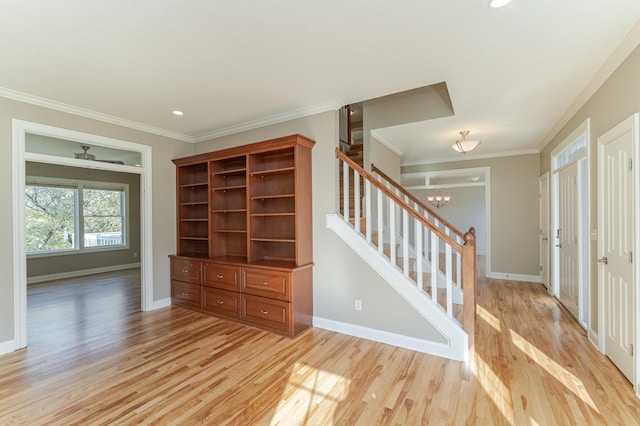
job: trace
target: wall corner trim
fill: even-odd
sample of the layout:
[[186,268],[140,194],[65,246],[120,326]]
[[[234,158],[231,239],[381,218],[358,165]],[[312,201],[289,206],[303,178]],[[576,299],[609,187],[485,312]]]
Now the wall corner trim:
[[534,275],[520,274],[510,273],[492,272],[486,274],[487,278],[496,279],[509,280],[513,281],[524,282],[541,283],[540,276],[538,275]]
[[155,310],[165,308],[171,306],[171,298],[169,297],[167,298],[161,299],[153,302],[152,310]]
[[4,355],[14,351],[17,349],[16,345],[14,340],[8,340],[10,341],[0,342],[0,355]]
[[449,359],[453,359],[451,350],[447,344],[434,342],[414,337],[407,336],[354,324],[346,323],[314,316],[313,321],[313,326],[319,328],[351,336],[399,347],[441,357]]

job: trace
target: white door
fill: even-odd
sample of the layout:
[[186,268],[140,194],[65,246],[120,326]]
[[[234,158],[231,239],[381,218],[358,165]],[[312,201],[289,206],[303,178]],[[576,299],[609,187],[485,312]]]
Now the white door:
[[539,178],[539,231],[540,239],[539,243],[540,251],[540,279],[542,284],[547,288],[549,288],[549,219],[549,173],[546,173]]
[[578,301],[579,289],[579,212],[578,196],[579,192],[577,177],[578,173],[578,167],[577,162],[572,162],[558,172],[558,227],[556,231],[556,246],[558,250],[558,260],[559,298],[561,303],[572,313],[575,318],[579,320],[579,305]]
[[634,235],[634,180],[635,168],[633,164],[634,135],[633,120],[630,125],[620,127],[625,122],[606,133],[598,139],[599,188],[598,205],[600,235],[599,242],[599,283],[604,310],[604,337],[605,353],[633,384],[633,348],[635,329],[635,315],[633,307],[635,302],[633,254],[635,240]]

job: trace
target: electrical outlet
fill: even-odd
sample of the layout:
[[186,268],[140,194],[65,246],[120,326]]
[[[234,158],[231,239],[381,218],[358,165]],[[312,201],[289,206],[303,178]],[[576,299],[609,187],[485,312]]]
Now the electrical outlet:
[[355,310],[358,311],[362,311],[362,301],[358,299],[356,299],[355,302]]
[[136,252],[135,253],[134,251],[133,256],[135,259],[138,255],[138,253]]

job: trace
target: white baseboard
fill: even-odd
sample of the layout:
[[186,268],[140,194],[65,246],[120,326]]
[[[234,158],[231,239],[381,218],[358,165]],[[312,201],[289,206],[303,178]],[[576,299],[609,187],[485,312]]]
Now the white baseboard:
[[489,272],[486,274],[487,278],[496,279],[501,279],[514,281],[525,282],[529,282],[540,283],[541,281],[539,275],[535,275],[517,274],[507,273]]
[[159,300],[153,302],[152,310],[160,309],[163,308],[167,307],[171,305],[171,298],[169,297],[170,298],[166,298]]
[[598,348],[598,335],[596,331],[592,329],[589,329],[587,335],[588,333],[588,339],[593,345],[597,350]]
[[441,357],[451,359],[451,350],[448,345],[441,343],[433,342],[413,337],[406,336],[384,331],[347,323],[317,317],[313,317],[313,326],[335,332],[403,348]]
[[141,267],[139,262],[137,263],[119,265],[97,268],[72,271],[61,273],[30,277],[27,278],[27,284],[31,284],[55,280],[78,277],[83,276],[116,271]]
[[0,355],[2,355],[15,351],[16,349],[15,341],[13,340],[9,340],[11,341],[0,342]]

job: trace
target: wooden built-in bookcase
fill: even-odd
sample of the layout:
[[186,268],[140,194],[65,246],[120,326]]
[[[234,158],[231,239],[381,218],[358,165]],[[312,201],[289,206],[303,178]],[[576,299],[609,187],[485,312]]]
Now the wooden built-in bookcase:
[[299,135],[285,137],[175,160],[177,181],[177,255],[172,257],[172,303],[207,312],[292,336],[310,326],[312,314],[312,265],[311,150],[315,142]]

